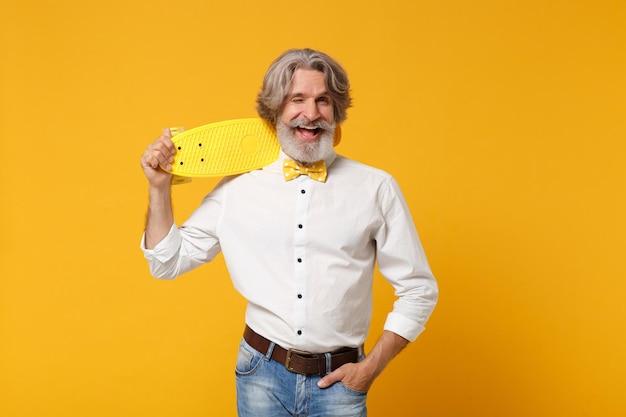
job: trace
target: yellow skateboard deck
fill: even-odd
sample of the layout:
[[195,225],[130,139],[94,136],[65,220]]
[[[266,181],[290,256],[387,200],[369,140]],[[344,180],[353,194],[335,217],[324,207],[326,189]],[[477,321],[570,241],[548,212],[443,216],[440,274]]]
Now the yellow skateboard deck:
[[207,177],[232,175],[242,173],[261,168],[275,161],[278,156],[280,148],[274,127],[260,118],[238,119],[213,123],[178,133],[181,129],[171,129],[173,135],[172,139],[177,149],[172,167],[168,172],[180,177]]
[[[274,126],[260,118],[246,118],[212,123],[185,131],[181,128],[171,128],[172,139],[177,149],[171,169],[166,171],[174,175],[172,182],[176,184],[189,182],[191,177],[211,177],[233,175],[247,172],[267,166],[277,159],[280,149]],[[338,125],[335,131],[334,145],[338,144],[341,138],[341,130]]]

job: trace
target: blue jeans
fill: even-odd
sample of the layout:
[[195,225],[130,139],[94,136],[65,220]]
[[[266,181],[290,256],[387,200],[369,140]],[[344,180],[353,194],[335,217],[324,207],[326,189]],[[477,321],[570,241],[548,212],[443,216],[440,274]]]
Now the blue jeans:
[[339,382],[325,389],[320,389],[316,383],[322,378],[317,375],[301,375],[287,370],[283,364],[270,359],[274,347],[272,343],[268,352],[259,352],[248,345],[246,341],[242,339],[239,349],[236,368],[237,408],[239,417],[363,417],[367,416],[366,403],[366,393],[353,390],[345,386]]

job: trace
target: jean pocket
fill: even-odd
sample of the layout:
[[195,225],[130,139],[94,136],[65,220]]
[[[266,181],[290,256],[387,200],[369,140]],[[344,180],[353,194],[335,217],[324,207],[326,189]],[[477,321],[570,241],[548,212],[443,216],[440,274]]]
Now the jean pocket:
[[340,387],[346,392],[351,395],[358,396],[366,396],[368,392],[353,389],[347,386],[340,381],[336,383],[339,387]]
[[260,367],[263,362],[265,358],[264,354],[260,353],[250,346],[248,344],[245,340],[242,340],[240,344],[237,358],[235,371],[239,375],[249,375],[253,373]]

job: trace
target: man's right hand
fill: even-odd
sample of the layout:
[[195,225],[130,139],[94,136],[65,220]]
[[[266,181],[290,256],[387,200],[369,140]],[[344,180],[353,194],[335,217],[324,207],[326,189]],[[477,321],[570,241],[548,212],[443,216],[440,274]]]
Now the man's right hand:
[[160,189],[171,186],[172,175],[161,168],[162,167],[169,170],[174,160],[174,154],[177,152],[175,146],[171,139],[172,137],[169,127],[163,130],[161,136],[148,146],[141,158],[141,165],[144,171],[144,174],[152,187]]

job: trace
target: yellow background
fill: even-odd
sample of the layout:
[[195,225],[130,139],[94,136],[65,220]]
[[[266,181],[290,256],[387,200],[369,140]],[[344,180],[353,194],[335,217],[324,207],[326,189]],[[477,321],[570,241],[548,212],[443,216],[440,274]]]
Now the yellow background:
[[[243,326],[243,302],[232,288],[221,259],[171,283],[151,279],[139,248],[148,191],[138,163],[145,147],[168,125],[196,126],[215,121],[255,116],[254,99],[269,62],[286,48],[307,46],[324,50],[342,62],[351,76],[354,100],[338,152],[394,173],[404,190],[441,290],[441,299],[425,333],[395,360],[375,384],[368,403],[372,416],[626,416],[626,310],[625,223],[626,4],[623,0],[571,1],[448,0],[375,2],[323,0],[317,2],[184,0],[172,1],[64,1],[4,0],[0,6],[0,117],[2,154],[0,324],[0,416],[234,416],[234,357]],[[208,178],[175,188],[176,219],[182,222],[216,181]],[[371,347],[394,297],[378,275]]]

